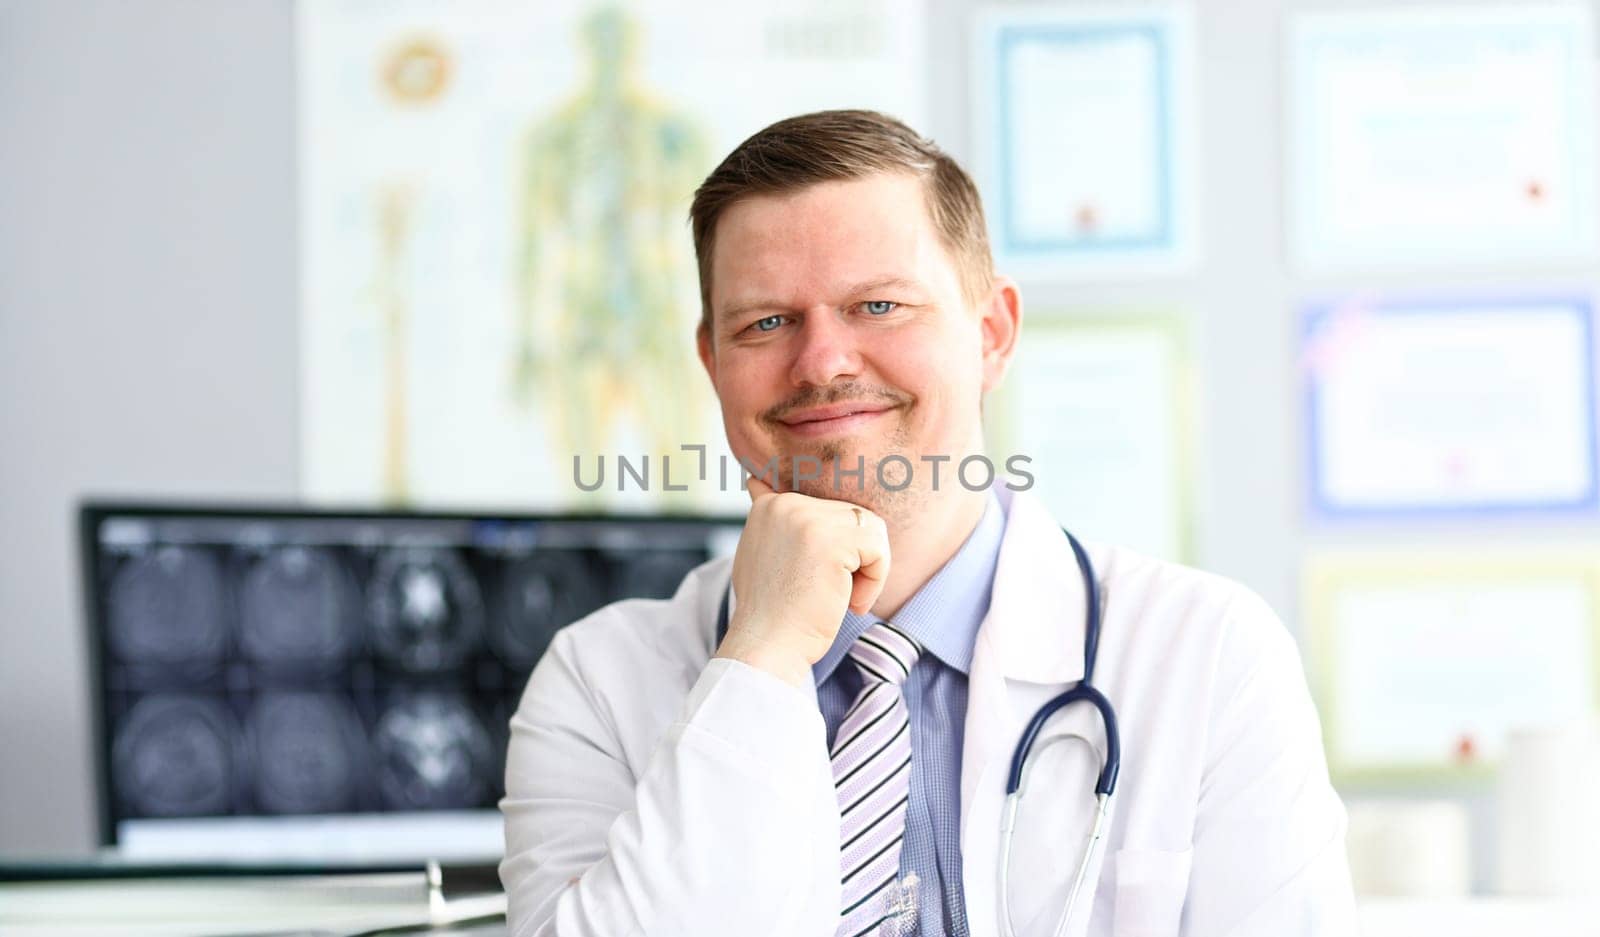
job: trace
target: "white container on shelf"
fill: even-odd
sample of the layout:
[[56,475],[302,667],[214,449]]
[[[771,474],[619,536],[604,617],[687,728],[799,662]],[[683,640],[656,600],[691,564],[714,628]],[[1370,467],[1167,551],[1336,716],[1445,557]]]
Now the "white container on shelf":
[[1600,897],[1600,722],[1590,720],[1559,727],[1512,731],[1501,763],[1497,799],[1498,855],[1498,887],[1502,893],[1521,896]]
[[1347,845],[1355,891],[1360,895],[1427,898],[1456,898],[1468,895],[1471,887],[1470,817],[1463,804],[1445,800],[1383,800],[1353,800],[1348,803],[1349,825]]

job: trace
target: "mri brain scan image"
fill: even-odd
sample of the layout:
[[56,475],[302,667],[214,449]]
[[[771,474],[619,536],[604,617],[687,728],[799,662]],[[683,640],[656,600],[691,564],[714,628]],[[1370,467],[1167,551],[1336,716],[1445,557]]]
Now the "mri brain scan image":
[[111,650],[123,660],[159,664],[188,664],[216,662],[224,655],[226,637],[226,601],[221,569],[213,553],[204,549],[165,545],[129,559],[116,573],[108,593],[107,640]]
[[136,813],[154,816],[195,816],[227,812],[236,800],[234,742],[238,732],[232,716],[222,701],[189,695],[152,695],[144,697],[129,713],[116,732],[113,749],[119,793]]
[[513,666],[530,669],[546,649],[555,631],[609,602],[605,570],[577,551],[548,551],[527,556],[508,564],[502,589],[501,606],[489,637],[496,653]]
[[340,665],[360,639],[360,599],[355,582],[330,550],[297,546],[289,546],[272,550],[249,565],[242,578],[239,600],[240,652],[261,664],[322,670]]
[[464,563],[451,551],[428,549],[408,549],[385,554],[378,562],[371,587],[373,638],[377,651],[390,662],[408,671],[440,671],[458,666],[476,647],[482,636],[484,611],[478,584]]
[[252,706],[246,728],[252,759],[255,803],[265,812],[295,814],[340,812],[354,808],[367,771],[366,740],[357,715],[350,703],[338,694],[288,691],[263,694]]
[[621,575],[618,591],[622,596],[646,598],[668,598],[673,595],[686,575],[705,559],[703,554],[675,551],[646,551],[620,565]]
[[394,809],[459,808],[477,805],[491,784],[495,760],[487,730],[464,699],[454,695],[427,693],[400,701],[381,716],[376,729],[374,743],[379,788],[385,803]]

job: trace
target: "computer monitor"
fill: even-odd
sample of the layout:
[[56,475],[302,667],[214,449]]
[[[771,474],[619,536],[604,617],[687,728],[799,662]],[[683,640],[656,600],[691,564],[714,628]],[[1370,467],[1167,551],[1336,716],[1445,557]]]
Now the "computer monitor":
[[630,597],[667,598],[692,567],[735,548],[741,521],[727,518],[421,513],[96,502],[80,511],[102,843],[131,860],[390,865],[418,860],[493,861],[503,849],[498,813],[509,720],[529,675],[557,629],[612,601]]

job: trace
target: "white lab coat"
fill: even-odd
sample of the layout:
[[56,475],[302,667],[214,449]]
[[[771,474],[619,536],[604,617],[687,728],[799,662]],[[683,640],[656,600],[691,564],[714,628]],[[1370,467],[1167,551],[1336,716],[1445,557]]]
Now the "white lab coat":
[[[694,570],[671,600],[618,602],[560,632],[535,670],[514,719],[507,768],[505,883],[513,937],[630,937],[634,935],[832,937],[839,910],[838,808],[815,690],[798,689],[744,663],[712,659],[717,608],[731,569],[726,557]],[[1114,548],[1088,545],[1106,600],[1095,682],[1117,709],[1122,741],[1121,779],[1108,830],[1069,934],[1124,937],[1342,937],[1357,930],[1344,846],[1345,812],[1327,777],[1318,722],[1293,640],[1264,601],[1230,581]],[[1000,491],[1008,516],[987,615],[980,627],[971,666],[960,789],[964,888],[973,935],[998,935],[998,831],[1007,770],[1018,736],[1037,707],[1081,678],[1085,595],[1070,545],[1047,510],[1030,493]],[[1079,703],[1057,715],[1040,738],[1014,838],[1010,891],[1018,937],[1050,934],[1066,898],[1088,827],[1105,735],[1091,706]],[[1070,730],[1095,741],[1096,751],[1072,741],[1042,747],[1048,738]]]

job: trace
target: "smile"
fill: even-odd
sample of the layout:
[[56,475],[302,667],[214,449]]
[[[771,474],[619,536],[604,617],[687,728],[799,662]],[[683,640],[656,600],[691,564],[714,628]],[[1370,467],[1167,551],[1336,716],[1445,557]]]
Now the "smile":
[[781,421],[788,431],[794,435],[806,438],[812,438],[849,433],[859,430],[873,421],[891,411],[893,407],[878,405],[847,404],[818,408],[790,415]]

